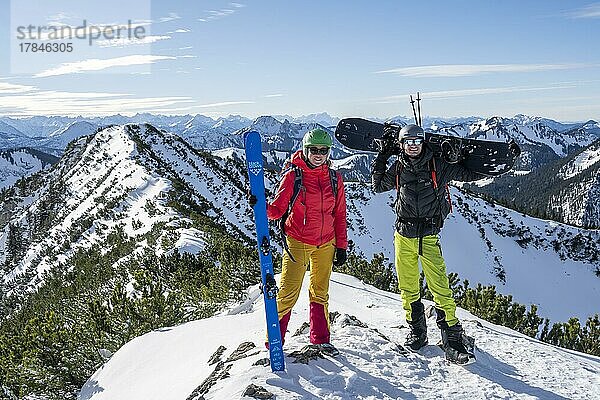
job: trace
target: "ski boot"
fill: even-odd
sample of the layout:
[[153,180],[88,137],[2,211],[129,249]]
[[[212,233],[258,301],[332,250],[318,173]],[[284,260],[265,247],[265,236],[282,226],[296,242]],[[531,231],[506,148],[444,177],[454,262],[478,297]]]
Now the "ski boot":
[[466,365],[475,362],[474,347],[474,339],[466,335],[460,323],[455,325],[441,330],[442,338],[442,347],[445,352],[446,361],[460,365]]
[[409,349],[414,352],[417,351],[423,347],[428,344],[427,332],[426,319],[424,314],[421,314],[416,320],[412,321],[407,321],[410,327],[410,331],[406,338],[405,345]]

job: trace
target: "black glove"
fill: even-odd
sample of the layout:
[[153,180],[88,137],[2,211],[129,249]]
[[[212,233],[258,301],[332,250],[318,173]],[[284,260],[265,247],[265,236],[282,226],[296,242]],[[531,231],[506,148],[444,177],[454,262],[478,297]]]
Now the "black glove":
[[379,153],[386,159],[395,154],[398,154],[399,147],[398,140],[398,133],[401,128],[399,125],[387,123],[383,127],[384,133],[381,138],[376,141]]
[[247,197],[248,205],[252,208],[256,205],[257,201],[257,198],[251,191],[249,187],[247,190]]
[[334,266],[340,266],[344,264],[346,262],[347,258],[347,250],[342,248],[336,248],[335,255],[333,263]]

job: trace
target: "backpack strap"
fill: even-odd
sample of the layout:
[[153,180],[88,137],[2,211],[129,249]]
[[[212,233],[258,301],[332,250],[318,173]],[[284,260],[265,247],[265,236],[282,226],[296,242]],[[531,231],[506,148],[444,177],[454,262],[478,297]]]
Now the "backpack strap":
[[[432,178],[433,186],[436,191],[438,190],[437,176],[436,172],[435,159],[436,158],[432,157],[430,165],[431,165],[431,174]],[[453,211],[452,206],[451,197],[448,183],[445,184],[445,189],[447,197],[447,200],[450,207],[450,212],[452,212]]]
[[399,178],[403,170],[403,166],[401,161],[398,160],[396,166],[396,186],[397,194],[399,191]]
[[331,168],[329,168],[329,174],[332,190],[334,197],[334,201],[337,205],[338,184],[338,171]]

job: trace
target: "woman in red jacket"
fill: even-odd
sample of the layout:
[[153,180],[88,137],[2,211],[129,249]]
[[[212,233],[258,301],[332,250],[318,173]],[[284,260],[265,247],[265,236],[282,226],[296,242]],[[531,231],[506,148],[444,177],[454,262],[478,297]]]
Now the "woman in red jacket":
[[[315,129],[306,133],[303,139],[303,148],[292,155],[291,160],[294,168],[289,168],[283,177],[272,203],[267,205],[267,215],[269,219],[276,220],[282,218],[288,209],[293,194],[297,168],[301,169],[302,185],[298,195],[285,222],[285,232],[288,249],[284,252],[280,288],[277,297],[277,303],[282,341],[286,332],[292,309],[298,299],[306,269],[310,264],[310,284],[309,289],[310,311],[310,343],[319,345],[323,351],[336,354],[337,350],[330,344],[328,301],[329,282],[333,264],[339,266],[345,262],[347,245],[346,205],[343,181],[339,172],[335,172],[337,179],[331,178],[329,156],[333,138],[323,129]],[[332,189],[333,182],[337,182],[337,190]]]

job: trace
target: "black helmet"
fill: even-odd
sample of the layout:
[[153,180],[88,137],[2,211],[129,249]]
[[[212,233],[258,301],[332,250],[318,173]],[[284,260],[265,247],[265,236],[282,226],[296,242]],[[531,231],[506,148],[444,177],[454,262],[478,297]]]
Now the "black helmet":
[[425,140],[425,133],[423,129],[419,126],[414,124],[408,124],[401,129],[398,134],[398,139],[401,143],[403,139],[410,138],[420,138],[424,140]]

